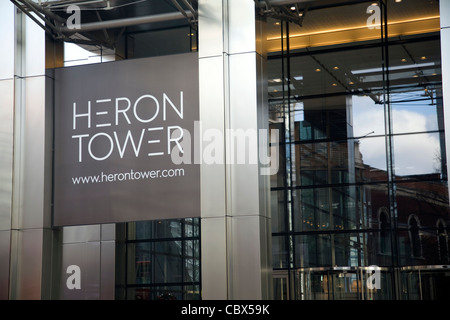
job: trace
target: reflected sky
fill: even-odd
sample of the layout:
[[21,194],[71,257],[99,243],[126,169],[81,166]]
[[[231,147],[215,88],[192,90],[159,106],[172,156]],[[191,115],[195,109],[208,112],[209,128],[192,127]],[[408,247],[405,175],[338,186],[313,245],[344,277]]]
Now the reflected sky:
[[[360,152],[362,153],[364,163],[371,166],[379,169],[386,170],[385,146],[384,137],[373,137],[385,134],[384,121],[384,111],[382,105],[376,105],[370,97],[365,97],[353,96],[353,137],[368,137],[360,140]],[[438,133],[429,133],[396,136],[394,139],[394,151],[395,171],[396,175],[412,175],[433,173],[440,172],[440,166],[439,161],[441,152]],[[436,107],[429,105],[427,101],[420,101],[420,102],[404,104],[394,104],[392,112],[394,133],[411,133],[424,132],[438,129],[436,111]]]

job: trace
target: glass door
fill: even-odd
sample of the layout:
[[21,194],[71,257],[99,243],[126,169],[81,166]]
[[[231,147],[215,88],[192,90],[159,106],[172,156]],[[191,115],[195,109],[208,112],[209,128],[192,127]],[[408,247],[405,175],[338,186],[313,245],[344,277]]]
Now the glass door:
[[334,267],[330,268],[310,268],[300,269],[296,271],[296,282],[298,286],[300,295],[296,295],[302,300],[386,300],[392,298],[391,289],[391,276],[388,268],[374,267],[362,267],[358,268],[346,267]]
[[287,271],[286,270],[282,270],[276,271],[277,270],[273,271],[273,277],[274,299],[277,300],[290,300],[290,296],[289,275]]

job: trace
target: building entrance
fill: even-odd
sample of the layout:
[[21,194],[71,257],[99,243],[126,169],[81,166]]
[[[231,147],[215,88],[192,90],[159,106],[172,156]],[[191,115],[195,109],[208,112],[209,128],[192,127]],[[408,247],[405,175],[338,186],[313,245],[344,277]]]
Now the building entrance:
[[[421,274],[421,281],[417,282],[418,272],[404,268],[448,265],[449,210],[442,94],[439,2],[385,0],[376,2],[313,1],[309,4],[299,3],[283,8],[301,19],[286,19],[285,15],[268,14],[267,24],[269,119],[271,127],[280,131],[279,173],[271,179],[272,237],[274,281],[278,298],[301,299],[425,299],[441,292],[435,280],[446,275],[443,269]],[[371,289],[366,284],[369,266],[379,266],[381,289]]]

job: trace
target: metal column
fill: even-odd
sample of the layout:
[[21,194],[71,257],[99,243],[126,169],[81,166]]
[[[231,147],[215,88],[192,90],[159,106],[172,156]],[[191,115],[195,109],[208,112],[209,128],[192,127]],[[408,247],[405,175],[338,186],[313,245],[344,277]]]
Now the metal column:
[[0,299],[49,299],[51,294],[51,257],[52,251],[51,206],[51,111],[46,108],[46,99],[52,95],[46,95],[45,56],[45,35],[43,30],[30,19],[16,9],[10,1],[3,1],[0,5],[0,19],[2,51],[0,65],[0,96],[2,100],[0,107],[0,120],[2,124],[0,131],[1,148],[0,199],[0,257]]
[[[199,66],[200,88],[200,118],[203,134],[210,130],[222,133],[224,146],[223,155],[224,163],[201,164],[201,187],[202,299],[268,299],[272,298],[270,209],[268,204],[269,194],[268,176],[261,175],[259,164],[235,164],[230,157],[233,151],[233,141],[225,134],[231,130],[256,131],[268,127],[268,114],[265,93],[264,69],[265,59],[259,37],[263,24],[255,19],[255,5],[253,0],[199,0]],[[249,145],[248,154],[258,155],[258,146]],[[203,151],[207,143],[203,142]]]
[[441,59],[443,95],[444,115],[445,138],[446,144],[446,158],[450,160],[450,90],[450,20],[450,1],[440,1],[440,13],[441,35]]
[[9,2],[4,1],[0,3],[0,28],[2,31],[0,35],[0,40],[2,44],[0,64],[0,120],[1,124],[0,129],[0,299],[8,299],[9,295],[10,243],[11,243],[11,221],[12,199],[12,179],[13,157],[13,133],[14,127],[13,123],[14,115],[14,23],[14,6]]

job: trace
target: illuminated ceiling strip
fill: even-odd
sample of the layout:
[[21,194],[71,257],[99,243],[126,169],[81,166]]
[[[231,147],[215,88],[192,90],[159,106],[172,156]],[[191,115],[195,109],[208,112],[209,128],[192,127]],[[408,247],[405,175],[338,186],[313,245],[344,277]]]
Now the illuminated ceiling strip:
[[[324,34],[335,32],[350,31],[360,29],[366,29],[369,27],[366,25],[362,26],[352,27],[347,28],[333,29],[326,30],[314,32],[300,34],[296,34],[290,35],[290,38],[301,37]],[[440,18],[439,14],[438,16],[433,16],[416,19],[405,20],[399,21],[389,22],[388,25],[389,26],[400,24],[415,22],[419,22],[424,21],[438,19]],[[276,36],[278,37],[267,38],[268,41],[273,40],[277,40],[281,39],[281,36]],[[283,36],[284,39],[287,36]]]

